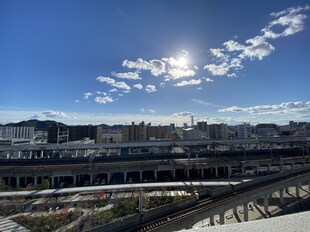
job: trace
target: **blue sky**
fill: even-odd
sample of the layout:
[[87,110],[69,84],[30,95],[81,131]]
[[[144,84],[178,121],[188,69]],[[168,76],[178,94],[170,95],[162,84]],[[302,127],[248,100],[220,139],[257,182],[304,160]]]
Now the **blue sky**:
[[190,114],[198,121],[204,120],[213,123],[223,122],[229,124],[274,122],[280,124],[287,124],[289,120],[302,121],[310,121],[310,96],[309,92],[310,54],[310,2],[297,0],[265,1],[228,0],[210,1],[135,0],[127,1],[12,1],[0,0],[0,74],[1,80],[0,103],[0,123],[24,120],[33,118],[42,120],[49,119],[60,121],[69,124],[112,124],[144,121],[161,124],[190,122]]

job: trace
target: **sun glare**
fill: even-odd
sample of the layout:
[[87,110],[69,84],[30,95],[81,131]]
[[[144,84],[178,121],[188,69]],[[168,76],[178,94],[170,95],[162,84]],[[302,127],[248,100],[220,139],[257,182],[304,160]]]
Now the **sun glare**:
[[178,66],[182,67],[186,66],[187,62],[187,61],[184,57],[180,57],[182,58],[179,58],[177,64],[178,62]]

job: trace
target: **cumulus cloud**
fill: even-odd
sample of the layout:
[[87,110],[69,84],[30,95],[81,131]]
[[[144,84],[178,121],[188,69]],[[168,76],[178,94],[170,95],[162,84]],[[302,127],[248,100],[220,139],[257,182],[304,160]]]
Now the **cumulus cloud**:
[[80,102],[77,98],[77,100],[75,100],[75,103],[79,103]]
[[110,88],[109,92],[117,92],[119,91],[115,88],[111,89]]
[[103,104],[114,102],[114,99],[109,96],[105,96],[107,97],[96,97],[95,100],[96,103]]
[[88,92],[83,94],[84,95],[84,99],[87,100],[90,96],[94,95],[92,93]]
[[151,93],[152,92],[156,92],[157,90],[155,86],[153,85],[147,85],[146,88],[146,92]]
[[261,105],[250,107],[244,107],[246,108],[235,106],[229,107],[218,110],[218,112],[246,112],[252,114],[270,114],[268,115],[277,114],[286,114],[290,113],[291,114],[305,112],[309,112],[310,114],[310,101],[306,102],[300,101],[296,101],[298,102],[287,102],[276,105]]
[[196,75],[196,72],[192,70],[188,69],[183,69],[173,68],[168,71],[169,77],[169,78],[173,79],[177,79],[185,77],[191,77]]
[[139,89],[142,89],[143,88],[142,84],[138,83],[140,84],[136,84],[132,87]]
[[[229,40],[223,43],[223,48],[211,48],[210,52],[213,57],[215,62],[204,66],[204,69],[208,70],[213,76],[224,76],[233,77],[237,76],[236,72],[243,68],[242,62],[247,59],[252,60],[261,60],[275,51],[275,47],[269,41],[280,38],[293,35],[304,30],[304,23],[307,16],[301,12],[310,9],[309,5],[304,7],[289,8],[283,11],[270,13],[274,19],[261,30],[261,34],[248,39],[243,44],[233,40]],[[283,29],[279,32],[275,32],[274,28],[279,28]]]
[[162,74],[165,73],[165,63],[160,60],[156,60],[156,59],[148,61],[143,60],[142,58],[139,58],[135,61],[125,60],[122,62],[122,66],[125,67],[132,69],[143,70],[148,70],[150,71],[152,75],[157,76]]
[[139,75],[138,73],[134,72],[130,72],[120,73],[112,72],[112,75],[119,78],[126,79],[137,80],[142,79]]
[[198,80],[192,79],[193,80],[185,81],[185,80],[181,82],[175,84],[174,86],[180,87],[190,85],[197,85],[201,84],[201,80],[199,78]]
[[113,79],[109,77],[105,77],[101,76],[99,78],[98,76],[96,80],[103,83],[107,83],[107,84],[112,86],[116,88],[127,90],[131,90],[131,87],[124,82],[117,82]]

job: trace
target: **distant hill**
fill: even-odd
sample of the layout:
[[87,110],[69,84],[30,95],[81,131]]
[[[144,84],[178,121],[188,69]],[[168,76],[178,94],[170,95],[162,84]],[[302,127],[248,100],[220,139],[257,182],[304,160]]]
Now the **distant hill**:
[[35,131],[46,130],[50,126],[58,123],[59,125],[64,126],[65,126],[65,124],[58,122],[50,120],[41,121],[34,119],[33,120],[23,121],[16,123],[10,123],[5,125],[5,126],[9,126],[24,127],[34,127]]

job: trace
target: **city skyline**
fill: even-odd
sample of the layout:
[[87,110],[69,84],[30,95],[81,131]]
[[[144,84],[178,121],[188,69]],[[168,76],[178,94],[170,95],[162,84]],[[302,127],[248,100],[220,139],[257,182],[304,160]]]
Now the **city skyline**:
[[230,1],[138,1],[13,1],[0,1],[0,27],[3,35],[0,39],[1,52],[0,57],[0,73],[3,85],[0,94],[0,124],[32,119],[59,121],[68,124],[126,124],[142,121],[165,125],[172,123],[180,125],[184,122],[190,124],[192,114],[196,121],[206,121],[210,123],[225,123],[233,125],[245,122],[254,124],[267,123],[288,124],[288,121],[310,121],[310,102],[308,88],[310,81],[308,77],[310,54],[309,5],[308,1],[275,1],[264,4],[245,0]]

